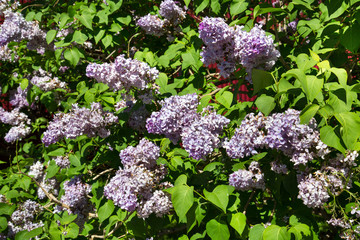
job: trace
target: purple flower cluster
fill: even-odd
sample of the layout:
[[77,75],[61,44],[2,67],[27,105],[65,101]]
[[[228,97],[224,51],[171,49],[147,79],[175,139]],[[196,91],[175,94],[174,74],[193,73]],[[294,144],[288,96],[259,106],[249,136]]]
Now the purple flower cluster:
[[272,37],[270,36],[266,36],[260,25],[256,25],[248,32],[244,31],[242,27],[235,26],[235,28],[228,26],[222,18],[213,18],[205,17],[199,25],[199,35],[205,44],[205,45],[201,54],[203,63],[208,66],[208,65],[216,63],[222,76],[227,77],[234,71],[236,70],[236,65],[239,64],[246,68],[248,75],[247,79],[251,82],[251,73],[253,68],[270,69],[275,63],[280,56],[280,52],[275,49]]
[[161,183],[167,172],[164,166],[157,165],[156,161],[160,153],[160,149],[153,143],[143,138],[136,147],[130,146],[124,150],[121,151],[120,156],[123,165],[123,169],[118,170],[116,174],[104,188],[104,194],[106,198],[113,200],[115,205],[127,211],[132,211],[137,210],[140,217],[147,218],[151,213],[155,213],[158,216],[168,213],[172,206],[169,196],[160,190],[159,189],[163,187],[169,187],[169,183]]
[[326,145],[320,140],[320,135],[316,128],[315,120],[311,120],[309,125],[300,124],[300,120],[299,116],[300,112],[289,108],[285,113],[278,113],[265,117],[260,112],[258,116],[256,116],[252,113],[247,115],[239,128],[236,129],[235,134],[232,139],[224,144],[228,154],[232,158],[241,158],[252,155],[257,154],[257,149],[267,147],[265,148],[276,149],[284,153],[296,165],[302,164],[304,165],[309,161],[315,158],[324,158],[330,151]]
[[3,46],[0,46],[0,61],[15,62],[17,62],[19,60],[19,56],[17,55],[16,51],[11,50],[8,46],[7,44]]
[[6,124],[14,125],[13,126],[9,131],[4,138],[6,142],[7,142],[11,143],[16,141],[17,140],[21,140],[25,137],[31,133],[31,128],[27,126],[27,125],[31,123],[31,122],[27,115],[23,113],[19,112],[19,109],[15,109],[10,112],[5,111],[4,109],[0,107],[0,121]]
[[8,237],[13,238],[18,232],[23,231],[25,230],[30,232],[32,230],[41,227],[45,226],[44,225],[41,221],[37,223],[32,222],[34,221],[35,214],[39,212],[43,209],[41,205],[31,200],[27,200],[22,204],[21,204],[17,210],[13,212],[11,216],[11,220],[8,223]]
[[321,207],[330,197],[329,192],[334,195],[337,196],[342,193],[344,189],[350,189],[352,185],[351,177],[352,177],[351,167],[353,167],[355,163],[355,159],[358,157],[358,153],[354,151],[355,152],[350,152],[345,156],[339,153],[336,158],[328,160],[328,164],[323,165],[321,169],[316,171],[313,175],[312,173],[308,174],[302,171],[298,176],[298,183],[299,193],[298,198],[303,200],[304,204],[311,208]]
[[57,211],[61,211],[65,210],[70,214],[77,214],[77,219],[76,217],[75,223],[82,229],[86,221],[86,218],[93,209],[93,205],[89,201],[87,196],[91,191],[91,185],[82,182],[80,176],[76,176],[69,180],[65,181],[63,187],[65,193],[61,197],[60,201],[70,207],[70,209],[64,209],[58,205]]
[[27,88],[23,90],[20,86],[13,90],[10,90],[10,99],[9,103],[14,107],[18,109],[20,109],[24,107],[28,107],[29,105],[29,104],[26,98],[27,96],[28,88]]
[[3,23],[0,28],[0,45],[4,46],[11,42],[20,42],[25,39],[29,41],[27,45],[28,49],[33,50],[37,50],[40,55],[44,53],[46,49],[53,49],[53,46],[49,46],[46,42],[46,33],[40,29],[37,23],[33,22],[26,21],[22,15],[17,12],[5,11],[5,19]]
[[264,190],[265,188],[265,184],[264,177],[263,173],[262,173],[258,162],[253,161],[250,165],[248,170],[241,169],[229,175],[229,185],[234,186],[237,190],[246,191],[254,189],[260,189]]
[[147,33],[145,34],[156,36],[160,36],[164,35],[166,31],[164,27],[165,23],[166,22],[158,17],[159,16],[149,14],[145,16],[144,16],[137,20],[136,24],[144,31]]
[[[185,17],[186,14],[184,10],[178,6],[176,2],[172,0],[164,0],[160,5],[159,14],[166,19],[162,20],[156,15],[149,14],[137,20],[136,24],[149,35],[157,36],[161,36],[170,31],[172,27],[175,27],[174,30],[178,31],[178,26]],[[172,39],[171,35],[168,35],[168,40]]]
[[191,157],[198,160],[211,153],[214,149],[220,145],[219,135],[221,134],[223,129],[230,121],[226,118],[211,111],[214,111],[210,108],[204,110],[203,115],[196,112],[199,103],[197,94],[189,94],[182,96],[173,96],[166,99],[160,103],[163,106],[159,112],[153,112],[150,118],[147,119],[146,126],[149,133],[162,134],[169,138],[174,143],[181,139],[184,147]]
[[53,159],[58,166],[62,169],[67,168],[71,167],[70,166],[69,156],[67,155],[63,156],[58,156]]
[[102,82],[108,85],[112,89],[116,91],[120,90],[124,88],[127,90],[134,88],[142,90],[146,89],[148,84],[155,81],[158,77],[159,73],[156,68],[152,68],[147,64],[143,62],[139,61],[135,59],[126,59],[123,54],[116,58],[115,63],[106,63],[100,64],[92,63],[87,66],[86,70],[86,74],[88,77],[95,78],[98,82]]
[[43,91],[50,91],[57,88],[66,88],[66,84],[65,82],[61,82],[57,77],[52,77],[51,74],[48,73],[44,70],[40,68],[39,70],[34,72],[34,76],[30,80],[32,84],[38,87]]
[[77,104],[73,104],[73,107],[68,114],[62,112],[55,114],[53,121],[49,122],[48,129],[44,133],[42,140],[46,147],[47,146],[58,141],[62,138],[68,138],[73,139],[77,137],[82,135],[86,135],[89,137],[94,137],[99,136],[106,139],[110,134],[110,130],[107,129],[107,127],[117,122],[118,118],[114,115],[112,113],[104,112],[100,104],[101,103],[92,103],[90,109],[84,107],[80,108]]
[[170,21],[173,25],[177,25],[185,18],[186,14],[183,10],[183,9],[178,6],[175,1],[171,0],[164,0],[160,5],[160,7],[159,14],[165,18],[166,20]]

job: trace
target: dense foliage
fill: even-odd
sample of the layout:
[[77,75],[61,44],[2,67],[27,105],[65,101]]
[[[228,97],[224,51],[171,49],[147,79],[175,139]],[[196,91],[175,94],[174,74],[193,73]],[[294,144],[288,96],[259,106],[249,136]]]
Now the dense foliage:
[[[359,173],[360,127],[359,74],[360,0],[281,0],[273,1],[233,0],[150,0],[45,0],[20,1],[0,0],[0,6],[3,22],[0,26],[1,143],[0,156],[0,239],[8,239],[222,239],[278,240],[293,239],[360,239],[360,184]],[[256,100],[244,102],[243,95]]]

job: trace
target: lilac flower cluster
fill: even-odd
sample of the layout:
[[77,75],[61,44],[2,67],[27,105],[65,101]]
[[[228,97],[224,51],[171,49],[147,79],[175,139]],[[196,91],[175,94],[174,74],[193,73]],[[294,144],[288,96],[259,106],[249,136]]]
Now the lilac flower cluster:
[[160,5],[160,7],[159,14],[169,21],[174,25],[178,25],[186,16],[186,14],[183,9],[178,6],[175,1],[171,0],[164,0]]
[[161,102],[162,108],[159,112],[153,112],[146,122],[146,127],[149,133],[163,134],[175,143],[181,138],[184,147],[191,157],[198,160],[211,153],[214,149],[220,145],[219,135],[221,134],[223,129],[230,121],[226,118],[213,112],[213,109],[208,108],[204,110],[203,115],[196,112],[199,103],[197,94],[189,94],[182,96],[173,96],[168,98]]
[[41,68],[40,69],[36,71],[33,73],[34,75],[30,80],[32,84],[38,87],[43,91],[50,91],[57,88],[66,88],[66,83],[62,82],[56,77],[52,77],[51,74],[50,74]]
[[48,128],[44,133],[42,140],[46,147],[47,146],[58,141],[64,137],[72,139],[82,135],[86,135],[89,137],[101,136],[99,137],[105,138],[109,136],[110,132],[107,127],[117,122],[118,118],[111,113],[104,112],[100,104],[101,103],[92,103],[90,109],[84,107],[80,108],[77,104],[73,104],[73,107],[68,114],[62,112],[55,114],[53,121],[50,122]]
[[26,98],[27,96],[28,88],[27,88],[23,90],[20,85],[16,89],[12,90],[10,90],[10,100],[9,102],[12,106],[13,107],[17,109],[20,109],[24,107],[28,107],[29,105],[29,104]]
[[5,46],[0,46],[0,61],[15,62],[17,62],[19,60],[19,56],[17,55],[16,51],[14,51],[7,46],[9,45],[3,45]]
[[143,62],[139,61],[135,59],[126,59],[123,54],[116,58],[115,63],[106,63],[100,64],[92,63],[87,66],[86,70],[86,74],[88,77],[95,78],[98,82],[102,82],[108,85],[112,89],[116,91],[123,89],[129,90],[135,88],[142,90],[146,89],[148,84],[155,81],[158,77],[159,73],[156,68],[152,68],[147,64]]
[[247,79],[251,82],[251,73],[253,68],[270,69],[275,63],[280,56],[280,52],[275,49],[272,37],[270,36],[266,36],[260,25],[256,25],[248,32],[244,31],[242,27],[235,26],[235,28],[228,26],[222,18],[213,18],[205,17],[199,25],[199,35],[205,44],[205,45],[201,54],[202,60],[206,66],[217,63],[220,70],[220,74],[225,77],[228,77],[232,72],[236,70],[236,65],[239,64],[246,68],[248,75]]
[[[44,172],[44,168],[43,164],[39,161],[30,166],[31,167],[28,175],[33,176],[35,180],[39,182],[42,188],[43,188],[47,191],[45,192],[51,193],[55,195],[58,195],[58,189],[59,185],[56,179],[57,178],[50,178],[46,179],[46,173]],[[45,199],[46,195],[43,190],[39,187],[37,191],[37,195],[39,199]]]
[[31,123],[31,122],[27,115],[23,113],[19,112],[19,109],[14,109],[10,112],[5,111],[4,109],[0,107],[0,121],[6,124],[14,125],[13,126],[9,131],[4,138],[6,142],[7,142],[11,143],[16,141],[17,140],[21,140],[25,137],[31,133],[31,128],[27,126]]
[[27,47],[31,50],[37,50],[40,55],[44,53],[46,49],[53,49],[53,46],[49,46],[46,42],[46,33],[39,28],[38,24],[34,22],[30,22],[26,21],[22,15],[17,12],[5,11],[5,19],[3,23],[0,28],[0,45],[4,46],[11,42],[20,42],[25,39],[28,40]]
[[76,176],[69,180],[65,181],[63,185],[63,190],[66,192],[61,197],[60,201],[66,205],[70,207],[66,209],[59,206],[55,211],[66,211],[70,214],[77,214],[77,219],[76,217],[75,223],[82,229],[83,229],[86,219],[89,214],[93,209],[93,205],[89,201],[87,196],[91,191],[91,185],[82,182],[80,176]]
[[133,211],[137,210],[138,215],[143,218],[147,218],[151,213],[155,213],[158,217],[168,213],[172,206],[169,196],[159,189],[170,187],[172,184],[161,182],[167,173],[166,168],[162,165],[157,165],[156,161],[160,153],[160,149],[153,143],[143,138],[136,147],[130,146],[124,150],[121,151],[120,156],[123,165],[123,169],[118,170],[116,174],[104,188],[104,194],[106,198],[113,200],[115,205],[127,211]]
[[11,0],[0,0],[0,13],[2,13],[6,11],[7,10],[13,9],[14,10],[18,8],[20,6],[20,2],[16,1],[15,2]]
[[284,155],[288,156],[295,166],[301,164],[305,165],[309,161],[315,158],[324,158],[330,151],[326,145],[320,140],[320,135],[316,128],[315,120],[311,120],[309,125],[300,124],[300,120],[299,116],[300,112],[289,108],[285,113],[278,113],[265,117],[260,112],[258,116],[251,113],[246,116],[240,127],[236,129],[235,134],[231,140],[224,143],[224,147],[231,158],[244,158],[242,157],[253,155],[258,153],[256,149],[263,148],[277,149],[284,153]]
[[53,159],[58,166],[62,169],[67,168],[71,167],[70,166],[69,156],[67,155],[63,156],[58,156]]
[[8,223],[8,237],[13,238],[18,232],[23,231],[25,230],[30,232],[32,230],[44,226],[43,222],[41,221],[37,223],[33,222],[34,220],[35,214],[41,211],[42,211],[42,206],[39,204],[31,200],[27,200],[22,204],[21,204],[17,210],[13,212],[11,216],[11,220]]
[[265,184],[264,177],[263,173],[262,173],[258,162],[253,161],[250,165],[248,170],[241,169],[229,175],[229,185],[234,186],[237,190],[246,191],[253,189],[260,189],[264,190],[265,188]]
[[[173,28],[173,30],[178,31],[178,26],[185,17],[186,14],[184,10],[177,5],[175,1],[171,0],[164,0],[160,5],[159,14],[166,19],[162,20],[156,15],[149,14],[137,20],[136,24],[149,35],[157,36],[161,36],[168,32]],[[168,35],[168,40],[172,39],[171,35]]]

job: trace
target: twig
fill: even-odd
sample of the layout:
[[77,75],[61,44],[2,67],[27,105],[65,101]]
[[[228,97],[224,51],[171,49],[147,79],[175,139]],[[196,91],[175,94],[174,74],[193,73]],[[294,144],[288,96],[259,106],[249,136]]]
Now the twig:
[[207,94],[205,94],[201,97],[209,96],[213,95],[220,91],[222,88],[218,88],[216,89],[211,92]]
[[245,216],[248,207],[250,203],[251,200],[255,194],[255,191],[253,190],[249,198],[244,207],[243,215],[244,214]]
[[274,215],[274,213],[276,209],[277,202],[274,200],[274,206],[271,213],[270,217],[268,221],[269,222],[271,223],[272,219]]
[[171,77],[180,71],[182,68],[180,65],[176,70],[175,72],[174,72],[170,75],[168,76]]
[[106,60],[112,56],[116,51],[117,50],[113,50],[105,59]]
[[[126,223],[126,221],[130,216],[132,212],[130,214],[128,211],[127,215],[124,220],[116,223],[114,228],[107,234],[101,235],[92,235],[90,239],[92,240],[96,238],[104,239],[112,235],[116,230],[122,226],[125,221]],[[118,238],[120,238],[126,236],[126,234],[125,234]]]
[[110,172],[114,170],[115,169],[111,168],[106,170],[105,170],[94,177],[92,180],[95,180],[106,173]]
[[33,5],[29,5],[19,10],[21,12],[27,8],[30,7],[35,7],[39,6],[40,7],[44,5],[42,4],[31,4]]
[[129,40],[128,44],[128,48],[127,51],[128,49],[127,56],[129,59],[130,57],[130,44],[133,38],[141,34],[142,33],[137,33],[133,35]]

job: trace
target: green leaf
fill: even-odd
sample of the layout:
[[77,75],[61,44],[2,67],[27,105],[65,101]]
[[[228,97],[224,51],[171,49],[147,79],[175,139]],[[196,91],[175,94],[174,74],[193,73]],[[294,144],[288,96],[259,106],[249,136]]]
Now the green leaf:
[[98,19],[100,20],[99,23],[105,23],[107,26],[108,22],[108,15],[109,15],[107,11],[106,10],[102,10],[100,11],[95,15],[100,18]]
[[261,8],[260,5],[257,5],[254,9],[254,16],[255,18],[260,15],[267,13],[274,12],[285,12],[285,10],[280,8]]
[[63,156],[65,152],[65,149],[63,148],[59,148],[55,150],[48,153],[47,155],[50,156],[54,157],[57,156]]
[[185,185],[179,185],[174,187],[171,198],[175,211],[179,217],[180,221],[184,221],[184,218],[186,221],[186,214],[194,203],[193,188]]
[[216,206],[218,207],[226,213],[226,209],[229,201],[229,195],[234,191],[234,187],[227,185],[219,185],[212,191],[214,192],[209,192],[204,189],[204,194],[207,199]]
[[290,235],[287,231],[286,227],[282,227],[275,225],[269,225],[264,231],[262,235],[263,239],[264,240],[288,240],[290,239]]
[[345,152],[345,148],[342,146],[341,141],[341,140],[337,135],[334,130],[331,126],[325,126],[320,129],[320,137],[322,141],[323,142],[327,145],[335,148],[342,152]]
[[25,78],[21,81],[20,86],[22,90],[24,90],[28,87],[29,83],[29,80]]
[[200,60],[200,56],[199,53],[197,53],[193,51],[194,52],[189,52],[181,54],[182,60],[183,58],[182,68],[185,69],[189,67],[189,66],[193,66],[196,70],[200,68],[202,66],[202,62],[201,65],[199,64]]
[[129,25],[131,21],[131,16],[129,15],[125,17],[119,17],[115,19],[117,20],[121,23],[125,25]]
[[269,86],[273,84],[274,82],[273,76],[268,72],[263,70],[257,69],[253,69],[252,72],[252,77],[254,88],[254,94],[258,93],[260,90],[264,89]]
[[59,28],[62,29],[63,29],[66,24],[67,24],[68,20],[70,20],[70,18],[68,14],[66,13],[62,13],[60,17],[60,23]]
[[187,8],[191,0],[184,0],[185,6],[186,4]]
[[261,112],[265,115],[269,115],[271,111],[275,108],[276,105],[275,100],[273,97],[268,96],[264,94],[261,95],[261,96],[256,99],[255,104],[259,110]]
[[231,2],[230,7],[230,12],[231,16],[235,17],[234,16],[239,14],[243,12],[247,9],[248,3],[244,0],[235,0]]
[[211,0],[203,0],[199,6],[197,7],[195,11],[196,15],[201,12],[209,5],[210,1]]
[[79,61],[82,54],[79,51],[76,47],[74,47],[70,49],[66,49],[64,53],[64,58],[69,61],[71,65],[76,66]]
[[219,13],[221,9],[221,6],[219,2],[219,0],[211,0],[211,7],[212,11],[216,14],[220,14]]
[[305,224],[300,223],[290,228],[288,232],[295,235],[295,240],[312,239],[311,236],[312,235],[311,232],[310,227]]
[[49,30],[46,35],[46,40],[49,45],[55,38],[57,33],[57,31],[55,30]]
[[356,53],[360,46],[360,41],[357,40],[360,39],[360,24],[356,23],[346,29],[344,33],[341,37],[340,39],[340,43],[347,49],[353,53]]
[[309,122],[315,115],[319,109],[319,106],[316,104],[310,104],[303,109],[300,114],[300,123],[303,124],[308,124]]
[[95,42],[97,43],[101,40],[105,33],[105,30],[100,30],[96,36],[95,37]]
[[212,240],[226,240],[230,238],[230,233],[227,225],[218,221],[214,219],[211,219],[206,225],[206,231],[209,236]]
[[4,232],[2,231],[6,229],[8,224],[7,225],[7,221],[6,217],[0,217],[0,232]]
[[60,220],[60,223],[63,225],[67,225],[74,221],[77,217],[77,215],[71,214],[69,215],[67,211],[64,211],[62,216]]
[[359,136],[360,138],[360,118],[356,113],[352,112],[343,112],[345,113],[341,113],[335,114],[336,119],[339,121],[342,126],[341,136],[347,148],[351,150],[355,150],[356,144],[358,141]]
[[79,226],[77,224],[73,223],[72,223],[68,225],[66,229],[67,233],[66,237],[75,239],[75,237],[76,239],[79,233]]
[[109,47],[112,43],[113,39],[112,35],[108,35],[110,34],[107,35],[101,40],[105,48]]
[[93,29],[92,26],[93,17],[94,17],[93,15],[86,13],[82,14],[82,15],[78,17],[79,21],[86,27],[87,27],[87,28],[92,30]]
[[80,156],[78,155],[80,155],[78,151],[76,154],[73,154],[69,156],[69,160],[72,165],[76,167],[82,166],[81,165]]
[[223,91],[225,92],[218,92],[215,96],[216,100],[221,104],[227,108],[229,109],[231,106],[233,99],[233,93],[228,91]]
[[8,215],[10,216],[12,214],[16,207],[16,205],[11,205],[4,203],[0,203],[0,215]]
[[337,77],[339,81],[339,83],[342,87],[346,88],[347,83],[348,75],[345,69],[341,68],[333,68],[335,67],[331,68],[330,67],[329,71],[335,74]]
[[87,103],[90,103],[95,102],[96,96],[95,98],[96,90],[92,88],[85,92],[84,98]]
[[99,208],[98,213],[100,223],[104,221],[105,220],[110,217],[113,212],[115,208],[114,204],[113,204],[112,200],[108,200],[104,205]]
[[53,177],[59,172],[60,168],[55,162],[55,161],[52,160],[46,170],[46,179],[52,178]]
[[308,99],[312,102],[322,90],[324,84],[324,80],[322,78],[318,78],[315,76],[311,75],[307,75],[304,82],[302,82],[302,87]]
[[79,31],[75,31],[73,35],[73,41],[77,42],[78,44],[82,44],[89,39],[87,38],[89,37],[85,36],[87,35]]
[[232,214],[230,224],[239,234],[240,235],[242,234],[245,228],[246,224],[246,217],[243,213],[240,212]]
[[249,240],[262,240],[262,236],[265,229],[265,227],[261,224],[257,224],[251,228],[249,234]]

